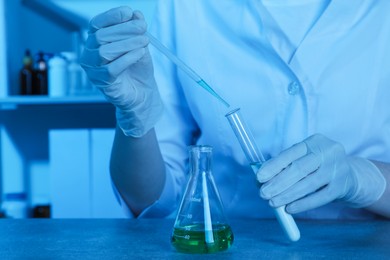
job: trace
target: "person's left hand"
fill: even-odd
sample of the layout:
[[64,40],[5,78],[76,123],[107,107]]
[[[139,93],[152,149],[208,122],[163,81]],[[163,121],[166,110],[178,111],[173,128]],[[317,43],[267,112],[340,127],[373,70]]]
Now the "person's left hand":
[[345,201],[352,207],[364,207],[373,203],[379,199],[385,190],[386,182],[383,176],[376,166],[368,160],[361,158],[347,156],[342,145],[323,136],[316,134],[282,152],[279,156],[275,157],[264,163],[257,173],[257,178],[260,183],[264,183],[261,188],[260,195],[262,198],[267,199],[272,207],[277,207],[286,205],[286,211],[293,214],[319,207],[337,199]]

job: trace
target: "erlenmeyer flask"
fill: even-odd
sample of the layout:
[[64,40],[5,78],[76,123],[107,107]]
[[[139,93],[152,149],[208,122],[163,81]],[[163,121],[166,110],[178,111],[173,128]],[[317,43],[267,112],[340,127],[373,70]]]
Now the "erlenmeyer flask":
[[189,152],[190,176],[176,219],[174,226],[171,240],[172,244],[179,252],[190,253],[214,253],[228,249],[232,244],[234,239],[232,230],[227,221],[217,188],[213,179],[211,168],[212,156],[212,146],[191,146]]

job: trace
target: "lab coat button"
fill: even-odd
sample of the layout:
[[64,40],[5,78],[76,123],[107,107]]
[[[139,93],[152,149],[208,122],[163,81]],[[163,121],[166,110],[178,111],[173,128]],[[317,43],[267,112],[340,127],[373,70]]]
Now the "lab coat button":
[[298,82],[294,81],[292,82],[288,85],[288,92],[290,95],[294,95],[298,94],[300,90],[300,86]]

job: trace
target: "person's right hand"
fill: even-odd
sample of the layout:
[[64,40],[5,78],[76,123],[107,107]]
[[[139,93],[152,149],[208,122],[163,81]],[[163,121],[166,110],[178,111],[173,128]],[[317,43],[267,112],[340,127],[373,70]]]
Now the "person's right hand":
[[148,37],[144,35],[147,29],[147,25],[141,12],[135,11],[128,7],[118,7],[96,16],[90,21],[89,34],[85,48],[82,54],[80,62],[90,81],[105,95],[106,99],[116,107],[116,116],[118,125],[127,136],[140,137],[153,128],[159,117],[162,112],[163,107],[156,84],[154,77],[152,60],[147,47],[149,42]]

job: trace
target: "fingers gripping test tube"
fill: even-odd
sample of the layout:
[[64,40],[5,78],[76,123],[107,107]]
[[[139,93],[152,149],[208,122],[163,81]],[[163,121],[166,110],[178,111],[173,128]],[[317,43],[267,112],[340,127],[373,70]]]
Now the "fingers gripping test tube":
[[[265,160],[261,152],[257,147],[253,137],[251,133],[242,118],[239,108],[228,112],[226,116],[249,162],[255,175]],[[300,238],[300,232],[292,216],[285,211],[285,205],[274,209],[275,214],[278,221],[285,233],[291,241],[298,241]]]

